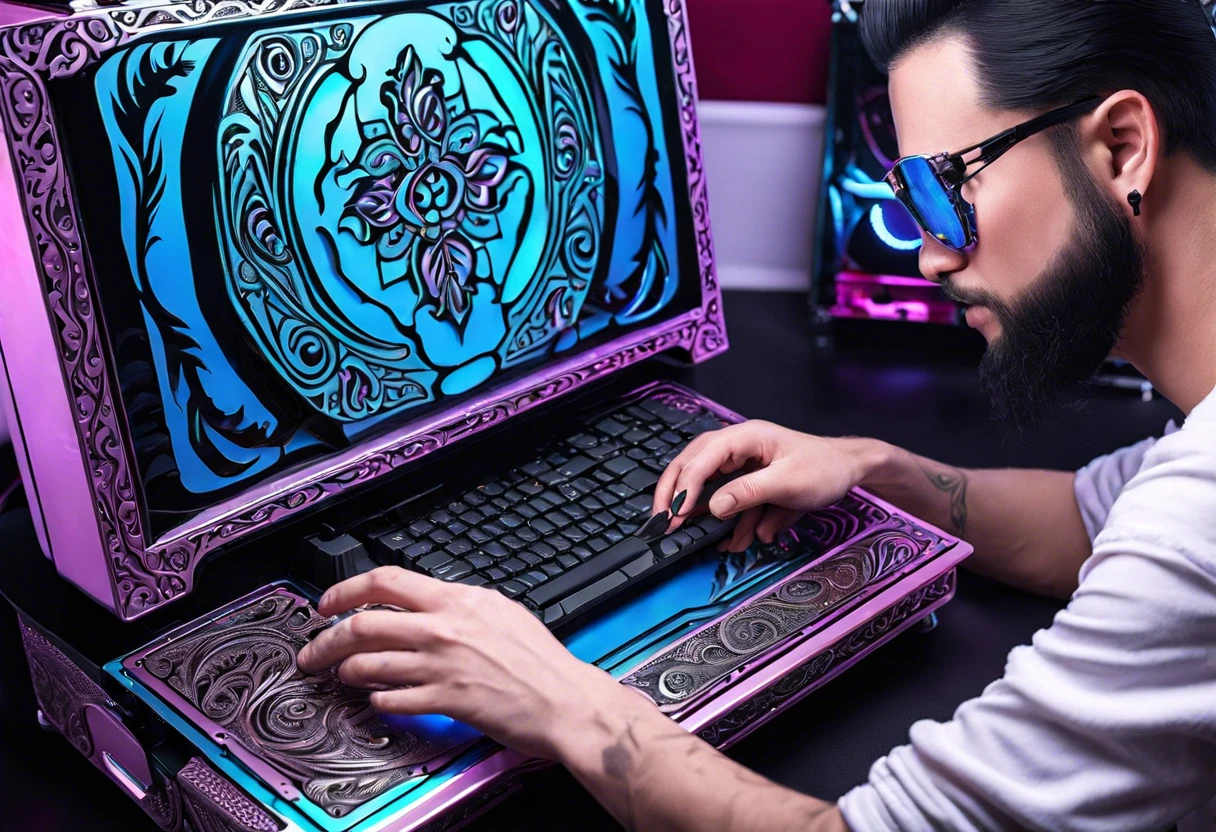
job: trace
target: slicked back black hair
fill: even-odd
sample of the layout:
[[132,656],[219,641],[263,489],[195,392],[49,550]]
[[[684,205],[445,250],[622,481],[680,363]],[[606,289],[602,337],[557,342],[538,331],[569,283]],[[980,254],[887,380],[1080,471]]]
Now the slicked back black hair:
[[1216,172],[1216,37],[1198,0],[865,0],[861,22],[861,39],[872,60],[886,71],[914,47],[942,36],[961,36],[969,43],[976,62],[985,105],[995,109],[1042,112],[1094,95],[1129,89],[1142,93],[1153,105],[1164,136],[1165,153],[1187,152],[1209,171]]

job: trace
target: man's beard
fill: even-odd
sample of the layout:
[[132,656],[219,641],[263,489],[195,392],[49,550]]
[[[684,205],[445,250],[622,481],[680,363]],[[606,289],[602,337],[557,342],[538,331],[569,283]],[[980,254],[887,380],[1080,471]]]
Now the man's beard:
[[1001,333],[990,345],[980,365],[980,383],[992,401],[995,415],[1020,430],[1038,427],[1055,408],[1083,403],[1095,372],[1110,355],[1125,324],[1130,306],[1144,285],[1145,255],[1132,233],[1130,221],[1097,186],[1074,148],[1060,148],[1060,162],[1067,190],[1077,215],[1072,241],[1062,250],[1017,303],[1010,305],[985,292],[960,292],[947,281],[943,287],[947,295],[960,303],[988,307],[1000,323]]

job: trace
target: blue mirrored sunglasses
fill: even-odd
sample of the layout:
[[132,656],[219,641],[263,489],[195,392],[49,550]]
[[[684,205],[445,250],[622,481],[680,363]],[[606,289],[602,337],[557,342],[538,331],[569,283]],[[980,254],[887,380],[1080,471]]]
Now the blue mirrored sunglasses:
[[978,238],[975,209],[962,195],[962,186],[1020,142],[1048,128],[1095,110],[1102,100],[1098,95],[1068,106],[1059,108],[1009,129],[984,141],[954,153],[944,153],[934,156],[909,156],[897,160],[885,180],[921,228],[943,245],[955,251],[968,251],[974,247]]

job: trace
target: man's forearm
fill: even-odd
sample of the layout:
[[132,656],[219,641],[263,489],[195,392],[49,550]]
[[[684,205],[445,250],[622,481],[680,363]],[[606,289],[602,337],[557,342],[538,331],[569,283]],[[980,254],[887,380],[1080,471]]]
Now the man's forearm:
[[606,689],[587,708],[587,718],[576,734],[562,741],[562,762],[627,829],[643,832],[701,832],[708,829],[717,832],[847,832],[847,827],[835,806],[786,789],[742,767],[680,727],[632,691],[609,682],[618,689]]
[[905,510],[962,537],[975,547],[975,554],[967,563],[969,568],[1013,586],[1046,595],[1066,598],[1076,589],[1078,569],[1092,551],[1075,498],[1073,473],[1033,470],[960,470],[890,446],[885,461],[862,486]]

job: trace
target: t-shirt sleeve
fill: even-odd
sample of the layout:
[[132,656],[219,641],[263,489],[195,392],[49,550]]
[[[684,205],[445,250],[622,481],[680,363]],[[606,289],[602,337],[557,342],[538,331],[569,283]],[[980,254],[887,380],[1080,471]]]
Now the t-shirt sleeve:
[[[1110,510],[1123,488],[1141,468],[1146,454],[1156,443],[1156,438],[1148,438],[1136,444],[1097,458],[1078,471],[1076,475],[1074,491],[1087,532],[1092,543],[1106,523]],[[1171,421],[1166,431],[1167,435],[1176,429]]]
[[981,696],[961,705],[950,722],[919,721],[910,730],[910,742],[873,764],[868,782],[841,798],[840,808],[854,832],[885,830],[983,830],[1034,829],[1091,832],[1165,829],[1216,796],[1216,546],[1216,451],[1216,424],[1160,440],[1143,458],[1144,465],[1106,512],[1110,519],[1094,542],[1094,554],[1082,568],[1080,588],[1050,626],[1010,653],[1003,678],[988,686]]

